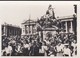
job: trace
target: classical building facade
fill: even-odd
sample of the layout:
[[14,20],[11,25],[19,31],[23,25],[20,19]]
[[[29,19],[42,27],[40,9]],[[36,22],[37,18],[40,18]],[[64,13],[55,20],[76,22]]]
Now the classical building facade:
[[2,34],[3,38],[4,36],[8,37],[13,36],[21,36],[21,28],[17,26],[12,26],[14,25],[4,23],[3,25],[2,23]]
[[75,15],[70,15],[72,16],[68,16],[56,18],[56,19],[60,21],[60,23],[59,28],[63,30],[65,30],[61,32],[67,33],[71,33],[76,35],[77,33],[77,16]]
[[30,20],[30,19],[22,23],[22,36],[30,35],[34,35],[36,33],[36,29],[35,25],[36,27],[36,22],[32,20]]

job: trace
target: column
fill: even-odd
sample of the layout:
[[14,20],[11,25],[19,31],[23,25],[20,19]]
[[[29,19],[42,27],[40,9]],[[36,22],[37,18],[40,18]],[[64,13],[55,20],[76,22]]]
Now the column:
[[14,30],[14,36],[15,34],[15,28]]
[[28,26],[26,26],[26,30],[27,34],[29,33],[28,30]]
[[27,24],[27,35],[29,32],[29,28]]
[[32,24],[31,26],[31,35],[32,33]]
[[25,29],[25,34],[28,34],[28,26],[26,24]]
[[65,23],[66,31],[67,34],[68,32],[67,27],[68,29],[67,24],[67,20]]
[[10,37],[12,33],[12,29],[10,28],[9,28],[10,30],[10,35],[9,33]]
[[28,26],[29,28],[29,35],[30,33],[30,25]]
[[31,26],[30,25],[30,35],[32,30]]
[[24,25],[24,34],[26,34],[26,25]]
[[13,28],[12,31],[12,35],[15,36],[14,31],[15,28]]
[[33,33],[33,24],[32,26],[32,35]]
[[3,32],[5,36],[6,34],[6,26],[4,24],[4,27]]
[[8,31],[9,29],[9,36],[11,33],[11,29],[9,27]]
[[73,25],[71,20],[70,24],[71,22],[71,33],[73,33]]
[[25,34],[27,34],[26,29],[27,31],[27,26],[25,24]]
[[28,35],[29,33],[29,29],[30,29],[28,24]]
[[[14,30],[13,32],[14,26],[12,29],[12,36],[14,36]],[[17,31],[16,30],[16,32],[17,32]]]
[[34,24],[32,27],[32,31],[34,34]]
[[14,30],[14,36],[15,34],[15,28]]
[[6,25],[5,28],[5,35],[8,36],[8,32],[7,31],[8,27]]

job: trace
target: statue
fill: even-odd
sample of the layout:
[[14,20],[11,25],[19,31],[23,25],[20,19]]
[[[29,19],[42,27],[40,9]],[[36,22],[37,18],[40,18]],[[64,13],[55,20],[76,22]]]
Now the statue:
[[48,9],[46,13],[46,15],[48,15],[50,19],[55,19],[54,11],[52,7],[52,5],[49,5]]
[[55,28],[57,24],[57,20],[55,18],[54,11],[51,4],[50,6],[49,4],[48,11],[47,9],[46,14],[41,17],[40,22],[39,22],[42,27],[45,28],[50,28],[54,27]]

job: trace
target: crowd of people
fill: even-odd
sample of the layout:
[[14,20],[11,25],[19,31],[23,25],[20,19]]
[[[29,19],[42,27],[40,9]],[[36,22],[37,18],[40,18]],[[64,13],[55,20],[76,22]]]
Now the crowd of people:
[[73,56],[77,55],[77,39],[76,41],[74,35],[63,36],[63,39],[61,35],[57,35],[56,33],[56,35],[51,37],[47,37],[43,40],[40,39],[43,39],[39,36],[27,36],[22,38],[20,37],[16,37],[18,36],[14,37],[13,36],[11,37],[5,37],[2,41],[2,56]]

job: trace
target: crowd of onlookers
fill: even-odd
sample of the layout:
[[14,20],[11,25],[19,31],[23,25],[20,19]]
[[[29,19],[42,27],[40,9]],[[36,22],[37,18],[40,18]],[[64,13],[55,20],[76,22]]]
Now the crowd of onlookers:
[[14,37],[13,36],[11,37],[6,37],[3,39],[2,40],[2,56],[73,56],[77,55],[77,41],[74,36],[74,35],[63,36],[63,37],[60,35],[56,35],[51,37],[47,37],[43,40],[40,39],[43,39],[39,36],[34,36],[20,37],[16,37],[18,36]]

